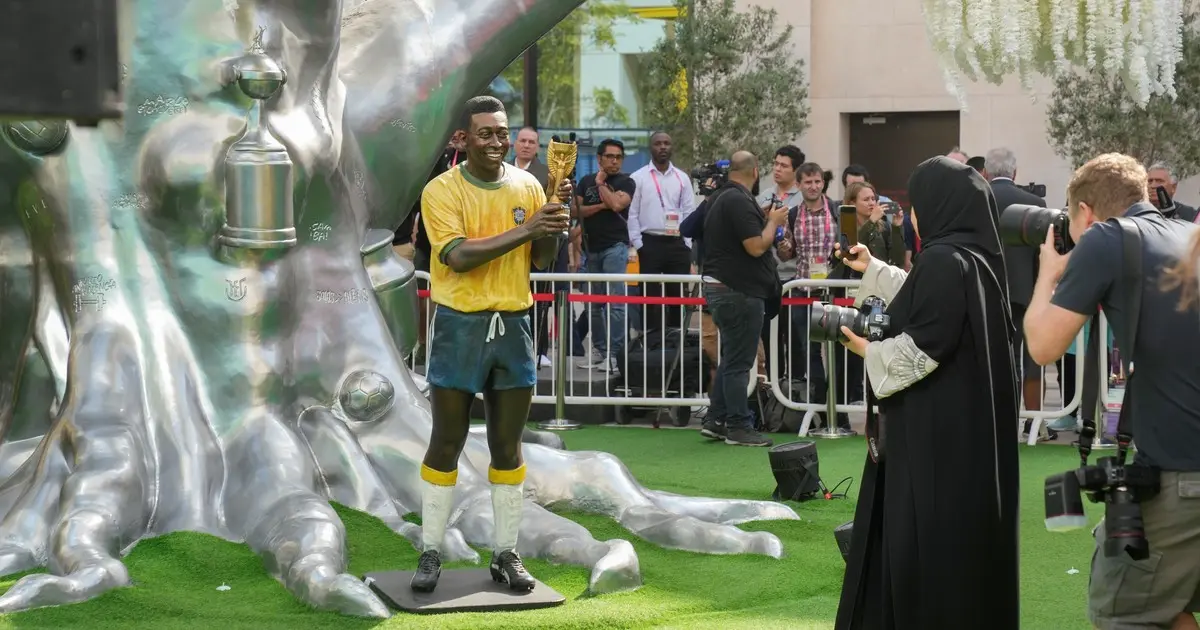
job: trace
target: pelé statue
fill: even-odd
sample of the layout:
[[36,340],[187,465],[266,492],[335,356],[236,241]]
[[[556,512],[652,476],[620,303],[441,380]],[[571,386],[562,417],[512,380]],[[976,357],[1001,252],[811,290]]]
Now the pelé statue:
[[[430,388],[433,430],[421,469],[423,551],[411,583],[413,590],[428,592],[435,588],[441,570],[440,549],[453,502],[458,462],[469,433],[471,408],[477,393],[484,396],[490,464],[488,468],[494,523],[491,577],[515,590],[531,590],[536,585],[516,553],[526,473],[520,446],[537,377],[529,310],[533,303],[529,280],[531,264],[545,270],[555,261],[562,236],[569,226],[569,215],[563,204],[549,204],[538,180],[530,173],[504,163],[511,143],[508,119],[501,101],[484,95],[468,100],[456,134],[468,158],[427,184],[422,197],[422,213],[432,248],[430,283],[434,311],[427,377]],[[558,185],[558,198],[571,199],[572,183],[565,179]]]

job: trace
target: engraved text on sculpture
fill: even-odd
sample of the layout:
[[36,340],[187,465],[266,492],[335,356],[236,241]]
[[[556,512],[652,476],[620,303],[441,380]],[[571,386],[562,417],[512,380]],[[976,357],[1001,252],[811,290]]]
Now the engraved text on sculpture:
[[178,115],[186,112],[189,105],[189,100],[185,97],[164,97],[160,95],[152,99],[148,98],[142,104],[137,107],[137,113],[146,116],[152,116],[161,114],[172,115]]
[[334,304],[367,304],[371,298],[371,292],[363,289],[349,289],[341,292],[326,290],[320,290],[316,291],[316,300],[321,303]]
[[97,312],[106,305],[105,293],[116,286],[115,281],[104,277],[101,273],[97,275],[83,278],[73,286],[74,311],[80,314],[86,307]]

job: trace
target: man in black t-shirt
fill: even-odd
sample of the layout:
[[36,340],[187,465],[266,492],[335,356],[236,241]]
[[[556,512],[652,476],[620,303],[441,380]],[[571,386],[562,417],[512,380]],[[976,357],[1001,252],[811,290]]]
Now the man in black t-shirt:
[[[1045,366],[1062,356],[1087,320],[1101,308],[1112,327],[1118,348],[1130,338],[1136,339],[1133,356],[1126,357],[1133,365],[1126,395],[1137,449],[1135,463],[1161,468],[1161,492],[1141,504],[1145,535],[1151,550],[1149,560],[1134,561],[1123,552],[1113,557],[1098,548],[1094,556],[1089,591],[1089,611],[1093,625],[1100,628],[1196,627],[1191,613],[1200,611],[1200,359],[1200,330],[1195,309],[1180,309],[1180,290],[1163,290],[1163,270],[1175,267],[1198,227],[1162,216],[1147,199],[1147,173],[1133,157],[1109,153],[1093,159],[1076,172],[1067,190],[1071,237],[1078,245],[1066,256],[1057,255],[1049,236],[1041,248],[1038,276],[1024,322],[1028,352],[1037,363]],[[1123,215],[1136,223],[1142,239],[1141,302],[1136,330],[1131,331],[1127,303],[1134,282],[1124,276],[1122,228],[1106,220]],[[1103,523],[1094,534],[1098,545],[1107,537]]]
[[[621,172],[624,156],[624,144],[618,140],[606,139],[599,143],[598,151],[600,170],[596,174],[584,176],[579,183],[575,200],[575,216],[582,219],[582,240],[588,273],[622,274],[626,272],[629,256],[629,240],[627,222],[627,211],[636,189],[634,181],[626,174]],[[616,371],[626,336],[626,309],[624,304],[589,304],[590,318],[589,328],[593,349],[592,356],[580,360],[580,367]],[[596,295],[625,296],[625,283],[619,282],[591,282],[592,293]]]
[[738,151],[730,159],[729,181],[710,204],[703,231],[705,236],[703,266],[704,274],[719,282],[703,284],[707,307],[720,333],[720,358],[710,396],[711,402],[701,433],[705,438],[722,440],[731,445],[754,446],[771,446],[774,442],[755,431],[748,401],[749,371],[754,365],[768,300],[778,299],[778,282],[775,259],[771,254],[778,231],[787,221],[787,207],[772,208],[766,216],[750,191],[759,178],[757,159],[750,152]]

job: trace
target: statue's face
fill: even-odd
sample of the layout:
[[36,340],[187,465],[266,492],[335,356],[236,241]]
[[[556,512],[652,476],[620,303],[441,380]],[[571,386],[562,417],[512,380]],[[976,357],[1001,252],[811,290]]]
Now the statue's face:
[[490,170],[499,169],[510,148],[510,135],[507,116],[503,111],[494,113],[476,114],[471,117],[470,128],[464,138],[469,161]]

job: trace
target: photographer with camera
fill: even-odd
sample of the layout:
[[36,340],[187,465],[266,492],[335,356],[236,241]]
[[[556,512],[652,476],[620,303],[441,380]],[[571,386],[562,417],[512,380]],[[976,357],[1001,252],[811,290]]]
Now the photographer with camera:
[[778,230],[787,218],[787,209],[776,209],[766,216],[754,200],[751,189],[758,180],[757,158],[749,152],[737,151],[731,158],[728,182],[711,199],[704,228],[704,273],[717,281],[704,284],[704,296],[713,320],[720,332],[720,358],[710,396],[711,402],[701,433],[705,438],[723,440],[726,444],[746,446],[771,446],[773,442],[755,430],[747,396],[750,369],[754,366],[762,325],[778,312],[780,293],[774,258],[770,254]]
[[868,450],[854,522],[851,548],[835,627],[839,630],[886,628],[937,630],[984,627],[990,630],[1015,630],[1019,627],[1017,446],[1011,438],[1018,411],[1016,372],[1011,349],[1013,323],[1009,315],[1006,277],[991,189],[976,171],[947,157],[935,157],[919,165],[909,181],[912,222],[923,242],[923,251],[909,274],[876,258],[861,244],[853,245],[843,260],[863,277],[858,303],[887,301],[886,317],[865,317],[851,309],[825,306],[812,322],[822,335],[842,333],[844,346],[865,359],[870,389],[878,399],[879,416],[868,414]]
[[[985,158],[984,177],[989,181],[999,209],[1003,210],[1015,204],[1045,207],[1046,201],[1016,185],[1017,169],[1017,159],[1012,151],[1003,147],[989,150]],[[1009,284],[1010,304],[1015,322],[1022,322],[1030,301],[1037,272],[1037,247],[1015,244],[1005,244],[1004,249],[1005,261]],[[1016,342],[1020,349],[1022,359],[1018,366],[1020,371],[1024,408],[1030,411],[1041,411],[1043,398],[1043,371],[1031,358],[1021,336],[1021,332],[1018,328]],[[1028,433],[1033,421],[1026,421],[1024,431]],[[1043,423],[1048,438],[1055,437]]]
[[[1026,342],[1032,358],[1043,366],[1061,357],[1086,321],[1102,309],[1112,328],[1123,359],[1131,364],[1117,437],[1117,456],[1086,466],[1096,409],[1080,408],[1085,424],[1080,436],[1081,469],[1047,479],[1047,523],[1071,514],[1052,514],[1051,494],[1076,504],[1063,510],[1083,518],[1079,489],[1105,504],[1105,518],[1094,532],[1096,545],[1089,588],[1089,616],[1098,628],[1197,628],[1192,612],[1200,611],[1200,360],[1200,337],[1194,309],[1182,310],[1179,282],[1164,284],[1163,271],[1178,265],[1198,227],[1181,221],[1166,219],[1148,200],[1146,171],[1133,157],[1108,153],[1090,161],[1076,171],[1068,187],[1068,210],[1046,230],[1044,221],[1036,221],[1045,231],[1034,292],[1024,323]],[[1124,460],[1131,440],[1137,439],[1137,454],[1129,466]],[[1097,342],[1091,341],[1087,361],[1094,361]]]

